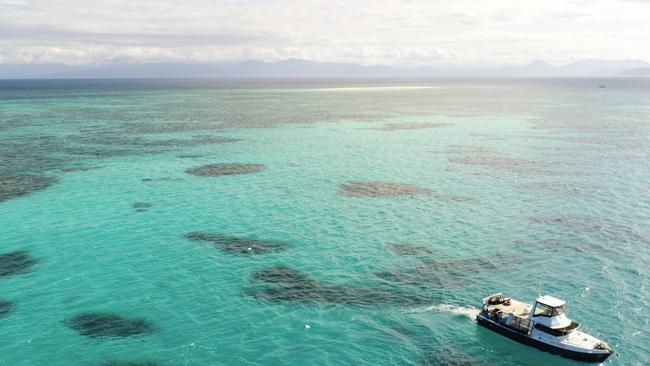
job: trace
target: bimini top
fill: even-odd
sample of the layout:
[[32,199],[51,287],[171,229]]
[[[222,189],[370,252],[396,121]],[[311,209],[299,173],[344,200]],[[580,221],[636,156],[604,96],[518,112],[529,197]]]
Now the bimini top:
[[565,301],[548,295],[544,295],[537,298],[537,302],[552,307],[559,307],[565,305],[566,303]]

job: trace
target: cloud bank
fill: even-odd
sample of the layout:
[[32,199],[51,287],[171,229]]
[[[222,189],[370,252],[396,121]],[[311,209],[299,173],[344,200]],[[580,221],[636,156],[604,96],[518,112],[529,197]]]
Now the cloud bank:
[[539,59],[560,63],[586,58],[650,60],[650,23],[646,20],[650,11],[650,2],[637,0],[552,0],[532,2],[458,0],[453,2],[434,0],[321,1],[257,0],[224,1],[130,0],[95,1],[91,0],[0,0],[0,63],[39,63],[96,64],[119,62],[190,62],[209,63],[231,60],[254,59],[270,61],[291,58],[325,61],[407,66],[426,65],[480,66],[517,64]]

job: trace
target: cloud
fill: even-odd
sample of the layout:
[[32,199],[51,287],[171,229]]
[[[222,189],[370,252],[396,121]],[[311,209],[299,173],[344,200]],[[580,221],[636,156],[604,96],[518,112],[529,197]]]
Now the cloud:
[[314,60],[401,65],[447,64],[464,65],[485,63],[504,64],[524,62],[541,57],[558,62],[582,58],[623,58],[650,59],[650,49],[645,45],[650,37],[650,25],[646,18],[648,1],[634,0],[615,1],[603,0],[550,0],[543,2],[514,3],[506,0],[484,2],[473,0],[444,1],[440,0],[375,0],[371,7],[366,1],[354,0],[339,2],[316,0],[249,0],[243,1],[215,0],[114,0],[110,2],[87,0],[0,0],[0,62],[31,62],[102,63],[118,59],[131,62],[174,61],[209,62],[250,58],[273,60],[292,57]]
[[268,44],[277,44],[281,40],[271,35],[221,34],[220,33],[206,34],[196,33],[192,34],[153,32],[140,33],[128,32],[106,32],[75,30],[69,30],[62,28],[55,28],[49,25],[36,27],[30,26],[6,24],[0,24],[0,33],[6,39],[46,42],[55,42],[61,44],[69,43],[88,44],[108,44],[124,46],[168,47],[170,48],[203,45],[242,45],[263,43]]
[[29,4],[27,1],[23,0],[0,0],[0,10],[22,10],[29,9]]

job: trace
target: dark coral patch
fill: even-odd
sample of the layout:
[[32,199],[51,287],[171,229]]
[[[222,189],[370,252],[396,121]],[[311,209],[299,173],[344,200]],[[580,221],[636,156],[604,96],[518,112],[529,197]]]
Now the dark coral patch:
[[188,139],[181,139],[159,140],[136,140],[132,142],[135,145],[145,147],[168,147],[191,146],[204,145],[217,144],[242,141],[236,138],[231,138],[219,136],[201,136],[196,138]]
[[353,197],[388,197],[409,196],[413,195],[431,193],[430,189],[409,184],[392,182],[370,181],[364,182],[354,181],[340,186],[339,195]]
[[213,177],[226,175],[245,174],[263,171],[266,167],[261,164],[243,164],[226,163],[222,164],[211,164],[189,169],[186,170],[186,173],[197,176],[209,177]]
[[453,202],[469,202],[474,201],[474,199],[470,197],[462,195],[436,195],[437,198],[444,201]]
[[381,287],[359,287],[335,284],[322,283],[305,274],[285,266],[278,266],[254,273],[252,279],[273,285],[255,289],[249,289],[248,294],[257,299],[272,302],[284,302],[310,304],[341,304],[363,306],[386,304],[413,305],[419,305],[427,303],[430,299],[426,296],[399,291],[391,288]]
[[513,173],[544,174],[548,173],[548,164],[539,161],[516,158],[507,155],[503,153],[493,151],[478,147],[457,147],[450,152],[456,155],[448,160],[453,163],[474,166],[480,166],[495,170]]
[[190,240],[209,242],[222,251],[228,253],[240,255],[255,255],[262,254],[284,250],[289,246],[285,243],[280,241],[263,240],[244,237],[208,233],[204,232],[192,232],[185,235],[186,238]]
[[35,191],[42,190],[55,182],[55,179],[51,177],[31,175],[21,174],[20,175],[14,174],[0,174],[0,202],[13,198],[29,194]]
[[284,286],[268,287],[261,289],[249,291],[249,295],[259,300],[280,303],[284,302],[308,304],[351,305],[362,306],[385,305],[400,305],[409,306],[426,304],[430,297],[413,294],[408,294],[386,288],[360,287],[351,287],[340,285],[307,283],[295,286]]
[[6,277],[28,273],[33,265],[36,263],[36,260],[30,255],[28,251],[21,250],[0,255],[0,277]]
[[128,337],[141,335],[153,332],[155,327],[149,321],[139,318],[125,318],[116,314],[106,313],[83,313],[65,321],[65,324],[82,335],[93,338],[107,338]]
[[[80,156],[94,158],[107,158],[114,157],[133,156],[151,154],[155,152],[150,151],[146,152],[133,149],[125,149],[115,148],[109,149],[90,147],[70,147],[65,149],[65,151],[67,154]],[[162,151],[157,151],[156,153],[162,153]]]
[[197,136],[190,139],[146,139],[134,137],[126,137],[122,134],[115,132],[116,133],[96,134],[89,135],[85,134],[74,136],[73,140],[86,146],[94,146],[98,145],[122,148],[171,148],[185,146],[191,146],[217,144],[240,141],[240,139],[232,138],[221,136]]
[[148,210],[149,208],[153,207],[153,204],[144,202],[135,202],[137,203],[133,203],[132,206],[136,211],[137,212],[144,212]]
[[99,169],[99,167],[85,167],[80,166],[76,167],[70,167],[61,169],[62,172],[67,172],[65,173],[72,172],[83,172],[92,170]]
[[433,254],[432,250],[426,246],[408,243],[394,243],[387,245],[387,249],[397,254],[402,255],[427,256]]
[[4,300],[0,299],[0,317],[4,316],[8,314],[12,311],[13,307],[13,305],[11,302]]
[[143,182],[151,182],[155,181],[160,182],[177,181],[181,181],[184,179],[178,178],[165,177],[162,177],[158,178],[144,178],[140,180]]
[[[491,260],[479,258],[474,259],[466,259],[442,261],[432,260],[428,259],[425,263],[416,266],[404,268],[395,268],[375,273],[376,277],[380,278],[388,283],[413,286],[423,288],[435,288],[450,285],[455,285],[468,279],[486,273],[490,273],[499,268],[497,264]],[[499,265],[503,265],[505,261],[502,260]]]
[[153,204],[144,202],[136,202],[135,204],[134,202],[132,206],[137,209],[148,208],[154,207],[153,206]]
[[540,224],[568,231],[582,233],[597,233],[605,235],[615,231],[611,223],[607,220],[599,217],[576,215],[566,215],[547,216],[541,215],[528,217],[529,221],[535,224]]
[[447,123],[421,123],[407,122],[405,123],[390,123],[383,126],[382,128],[378,128],[379,130],[384,131],[411,130],[426,129],[446,127],[453,124]]
[[256,280],[268,283],[288,285],[292,285],[307,284],[312,282],[309,277],[309,276],[292,268],[285,266],[279,266],[275,267],[269,268],[253,273],[252,278]]
[[535,183],[530,183],[522,185],[522,187],[528,190],[541,191],[554,191],[565,194],[569,195],[573,194],[578,195],[593,188],[592,186],[584,184],[564,183],[542,182]]
[[134,122],[123,125],[121,129],[124,133],[133,134],[149,134],[172,133],[180,132],[203,131],[217,130],[222,129],[221,123],[209,124],[205,124],[193,123],[185,121],[179,122],[159,122],[157,121],[153,123],[139,122]]

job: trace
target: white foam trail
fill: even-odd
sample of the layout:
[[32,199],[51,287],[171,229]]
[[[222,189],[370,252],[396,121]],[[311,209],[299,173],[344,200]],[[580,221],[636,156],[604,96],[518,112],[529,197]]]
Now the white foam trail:
[[450,312],[458,315],[465,316],[472,320],[474,320],[480,311],[478,309],[453,305],[449,304],[435,304],[423,307],[414,309],[405,313],[425,313],[435,311]]

